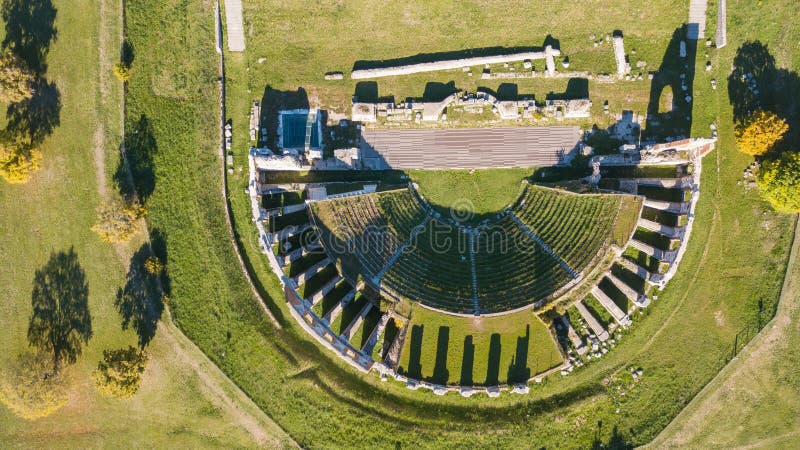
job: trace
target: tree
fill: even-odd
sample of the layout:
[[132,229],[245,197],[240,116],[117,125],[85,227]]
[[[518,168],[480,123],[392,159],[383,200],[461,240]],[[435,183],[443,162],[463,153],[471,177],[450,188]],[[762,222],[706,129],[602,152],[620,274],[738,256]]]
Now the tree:
[[25,62],[11,52],[5,52],[0,58],[0,103],[17,103],[23,100],[31,98],[34,93],[33,88],[33,84],[35,76]]
[[776,142],[781,139],[788,129],[788,125],[784,119],[771,112],[761,110],[757,110],[736,127],[735,133],[739,150],[744,153],[755,156],[762,155],[770,151]]
[[21,184],[27,182],[30,178],[32,174],[40,168],[42,156],[38,150],[27,148],[23,145],[3,139],[0,142],[0,175],[8,182],[12,184]]
[[53,372],[48,356],[42,353],[25,353],[12,363],[4,368],[0,374],[0,403],[4,404],[16,415],[25,419],[30,420],[48,416],[67,403],[67,383],[63,376]]
[[98,221],[92,228],[101,238],[104,242],[115,243],[126,242],[135,234],[138,229],[138,220],[146,214],[146,210],[136,202],[129,203],[115,202],[105,202],[98,209]]
[[97,389],[104,395],[120,399],[126,399],[132,397],[138,390],[141,380],[141,376],[145,369],[148,357],[145,352],[130,345],[127,349],[107,350],[103,351],[103,360],[99,361],[98,368],[92,373]]
[[757,181],[761,196],[772,205],[776,211],[786,213],[800,213],[800,153],[785,152],[778,160],[765,162],[757,177]]
[[49,261],[40,269],[35,272],[32,296],[32,312],[27,333],[29,343],[44,352],[51,354],[53,363],[53,370],[57,372],[62,361],[74,363],[81,352],[81,345],[87,343],[92,335],[91,318],[88,307],[88,284],[83,270],[72,247],[68,252],[51,253]]
[[130,78],[130,68],[128,64],[121,61],[116,63],[113,67],[113,72],[120,82],[127,82]]
[[144,263],[144,267],[148,274],[155,276],[160,276],[164,269],[164,266],[160,259],[155,256],[149,256]]

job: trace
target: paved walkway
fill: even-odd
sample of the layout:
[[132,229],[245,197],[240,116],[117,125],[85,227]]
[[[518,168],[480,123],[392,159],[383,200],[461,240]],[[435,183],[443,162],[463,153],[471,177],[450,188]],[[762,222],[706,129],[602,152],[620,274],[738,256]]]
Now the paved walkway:
[[687,39],[696,40],[705,38],[707,0],[690,0],[689,15],[689,21]]
[[241,52],[245,50],[245,42],[243,24],[243,17],[241,0],[225,0],[225,9],[227,33],[227,43],[229,51],[234,52]]
[[367,166],[377,169],[445,169],[498,168],[548,166],[560,164],[563,155],[572,155],[580,138],[579,127],[563,126],[547,127],[517,127],[442,129],[363,130],[360,146],[360,156]]

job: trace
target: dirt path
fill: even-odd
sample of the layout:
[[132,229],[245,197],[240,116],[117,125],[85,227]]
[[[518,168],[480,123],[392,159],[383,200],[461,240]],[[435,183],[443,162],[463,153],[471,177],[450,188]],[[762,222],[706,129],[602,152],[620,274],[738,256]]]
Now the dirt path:
[[161,323],[159,333],[164,340],[172,349],[177,359],[177,363],[189,368],[195,373],[205,389],[208,399],[218,407],[236,419],[237,423],[250,433],[260,446],[271,448],[300,447],[237,386],[198,348],[178,329],[173,324],[168,311],[167,316]]
[[[173,323],[167,307],[164,318],[160,323],[158,334],[167,344],[176,358],[176,361],[162,361],[169,364],[179,364],[196,374],[209,400],[234,418],[236,422],[250,434],[260,446],[271,448],[298,447],[296,443],[240,389],[197,347]],[[116,50],[110,50],[105,38],[119,35],[109,25],[107,15],[110,0],[99,0],[100,36],[98,47],[99,104],[96,109],[109,115],[116,107],[110,103],[110,93],[116,81],[111,78],[112,62],[116,60]],[[111,198],[106,174],[106,151],[108,143],[106,136],[106,128],[101,122],[96,129],[93,138],[93,160],[96,171],[98,193],[102,202]],[[146,222],[143,217],[140,227],[144,232],[144,238],[149,245],[150,239]],[[119,255],[127,263],[127,246],[122,245],[117,248]],[[105,120],[118,120],[124,125],[124,108],[117,117]],[[125,158],[124,146],[120,146],[120,157]],[[132,183],[132,174],[127,170],[128,181]],[[120,43],[114,43],[113,49],[117,49]],[[120,138],[125,134],[123,125]]]
[[[107,53],[107,44],[104,38],[108,34],[104,31],[108,28],[107,19],[107,0],[99,0],[99,20],[100,18],[99,31],[100,37],[98,45],[98,63],[99,103],[96,108],[101,111],[105,111],[108,104],[109,80],[110,63]],[[108,201],[108,185],[105,174],[105,151],[106,147],[105,130],[103,123],[104,119],[100,119],[93,136],[93,161],[95,166],[98,191],[101,201]]]

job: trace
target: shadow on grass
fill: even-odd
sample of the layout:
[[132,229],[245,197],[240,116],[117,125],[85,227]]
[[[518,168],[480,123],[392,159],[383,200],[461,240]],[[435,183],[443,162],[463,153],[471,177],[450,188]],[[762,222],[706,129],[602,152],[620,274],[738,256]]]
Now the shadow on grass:
[[465,337],[463,347],[463,353],[461,369],[461,374],[459,384],[463,386],[472,386],[474,382],[473,378],[474,360],[475,346],[473,342],[473,338],[471,335]]
[[[144,113],[135,121],[127,125],[124,140],[126,158],[120,160],[114,176],[114,181],[121,195],[131,201],[136,193],[141,203],[145,204],[154,191],[156,182],[154,155],[159,151],[152,124]],[[129,178],[128,169],[131,173]]]
[[433,374],[431,378],[431,382],[438,384],[446,385],[449,378],[449,371],[447,368],[447,359],[449,344],[449,327],[444,326],[440,326],[438,330],[437,343],[437,347]]
[[47,70],[46,59],[51,43],[55,39],[57,34],[54,23],[57,11],[50,0],[4,0],[0,9],[5,25],[5,34],[2,44],[2,49],[14,54],[24,61],[34,73],[33,96],[22,101],[9,105],[6,112],[7,120],[6,131],[27,151],[40,145],[60,123],[61,95],[55,83],[48,81],[45,75]]
[[734,68],[728,78],[728,95],[733,108],[734,121],[741,122],[757,109],[761,109],[772,112],[786,120],[789,125],[789,130],[775,147],[774,154],[789,150],[797,151],[797,146],[800,142],[800,78],[797,73],[776,66],[775,60],[766,45],[757,40],[744,42],[739,48],[733,62]]
[[524,383],[527,382],[531,375],[531,371],[528,367],[528,353],[530,342],[530,325],[526,325],[526,330],[525,335],[521,337],[517,337],[515,356],[513,357],[508,369],[507,376],[507,382],[510,384],[520,382]]
[[25,61],[32,70],[39,74],[46,72],[46,56],[49,51],[50,45],[57,37],[57,31],[54,24],[57,11],[50,0],[4,0],[2,6],[2,17],[5,22],[5,36],[2,42],[3,49],[11,51]]
[[33,146],[38,146],[49,136],[60,123],[61,99],[60,91],[53,82],[48,82],[46,78],[40,77],[34,83],[34,92],[33,96],[20,102],[9,105],[7,112],[7,123],[6,130],[16,136],[20,137]]
[[490,343],[488,357],[488,362],[486,379],[484,384],[488,386],[493,386],[499,384],[499,373],[501,353],[501,336],[497,333],[493,333],[490,338]]
[[[693,84],[696,61],[697,41],[687,39],[687,28],[685,25],[675,30],[663,56],[661,64],[653,76],[651,83],[650,95],[647,111],[647,124],[644,134],[646,139],[661,142],[667,137],[688,137],[691,132],[692,118]],[[681,43],[685,44],[685,57],[681,57]]]
[[71,246],[68,251],[61,251],[51,254],[47,263],[35,272],[31,299],[32,313],[29,323],[27,334],[29,344],[52,356],[54,371],[58,371],[59,365],[63,362],[70,364],[75,362],[82,350],[82,345],[87,343],[93,335],[92,324],[88,303],[89,288],[85,273],[74,250]]
[[600,436],[602,429],[602,420],[598,424],[598,428],[596,432],[595,437],[590,448],[593,450],[605,449],[618,450],[625,450],[632,449],[635,447],[631,444],[619,433],[618,426],[613,427],[611,436],[605,442]]
[[122,330],[131,328],[137,333],[139,348],[145,348],[156,334],[158,322],[163,314],[164,307],[159,286],[159,276],[165,277],[165,274],[150,274],[143,265],[151,253],[146,243],[136,251],[131,259],[125,285],[118,290],[114,306],[122,317]]
[[415,379],[421,379],[422,377],[421,355],[422,349],[422,341],[424,330],[424,325],[413,325],[411,332],[411,336],[409,362],[408,367],[406,372],[408,377]]

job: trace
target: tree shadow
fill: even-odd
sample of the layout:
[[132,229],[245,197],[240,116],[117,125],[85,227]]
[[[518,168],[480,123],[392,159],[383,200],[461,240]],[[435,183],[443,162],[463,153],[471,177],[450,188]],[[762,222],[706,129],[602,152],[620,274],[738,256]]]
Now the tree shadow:
[[[150,230],[150,245],[152,252],[162,263],[165,267],[169,267],[168,251],[167,244],[167,237],[165,233],[158,228],[154,228]],[[171,280],[166,270],[160,274],[161,288],[164,295],[171,296]]]
[[55,372],[61,362],[74,363],[81,352],[81,344],[87,344],[93,334],[88,302],[88,284],[85,273],[80,264],[73,247],[66,252],[51,253],[50,258],[46,264],[35,272],[31,301],[33,311],[29,323],[27,335],[29,344],[52,355]]
[[499,384],[499,372],[501,353],[501,338],[499,333],[493,333],[490,338],[490,343],[488,357],[488,364],[485,385],[490,386]]
[[461,369],[461,374],[459,384],[462,386],[470,386],[474,384],[473,377],[475,346],[473,343],[473,338],[471,335],[465,337],[463,347],[463,353]]
[[424,331],[424,325],[413,325],[411,332],[410,352],[409,361],[407,372],[408,377],[415,379],[421,379],[422,375],[421,359],[422,345],[422,339]]
[[48,82],[45,77],[36,78],[33,88],[34,92],[33,96],[20,102],[9,105],[7,112],[7,121],[6,130],[15,136],[23,139],[32,146],[37,146],[43,142],[45,138],[51,134],[60,123],[61,100],[59,91],[54,82]]
[[[676,138],[689,136],[691,132],[692,118],[693,84],[696,61],[697,41],[687,39],[687,28],[685,24],[675,30],[663,56],[661,64],[658,69],[653,75],[647,112],[647,125],[644,131],[647,140],[660,142],[669,137]],[[685,57],[681,57],[681,43],[685,43]],[[666,111],[661,109],[662,103],[666,103]]]
[[124,39],[120,47],[120,61],[124,64],[129,67],[131,66],[135,58],[135,52],[133,47],[131,43],[126,39]]
[[40,75],[46,71],[46,65],[45,61],[51,42],[56,39],[57,33],[54,23],[57,11],[50,0],[4,0],[1,9],[2,17],[5,22],[5,36],[2,42],[3,50],[10,50],[25,61],[31,69]]
[[789,125],[789,130],[775,148],[775,152],[794,149],[800,141],[800,94],[800,79],[797,73],[776,67],[776,63],[767,46],[758,40],[746,42],[739,47],[733,62],[734,68],[728,78],[728,95],[733,108],[733,114],[735,122],[741,122],[757,109],[761,109],[772,112],[786,120]]
[[154,191],[156,181],[155,172],[154,155],[159,151],[152,124],[144,113],[138,120],[127,126],[124,141],[126,159],[121,157],[114,175],[114,181],[121,195],[130,201],[135,193],[144,204]]
[[118,290],[114,305],[122,317],[122,329],[126,330],[130,327],[137,333],[139,348],[145,348],[155,335],[164,307],[158,283],[158,275],[151,274],[144,267],[144,262],[151,254],[150,248],[145,244],[132,255],[130,266],[126,279],[126,284]]
[[440,326],[438,331],[437,348],[433,373],[431,380],[432,382],[440,384],[446,384],[449,378],[449,372],[447,368],[447,357],[449,345],[449,327],[444,326]]
[[530,378],[531,372],[530,368],[528,368],[528,353],[530,341],[530,326],[527,324],[525,336],[517,337],[516,349],[515,356],[513,357],[508,369],[507,376],[508,383],[521,382],[525,382]]

